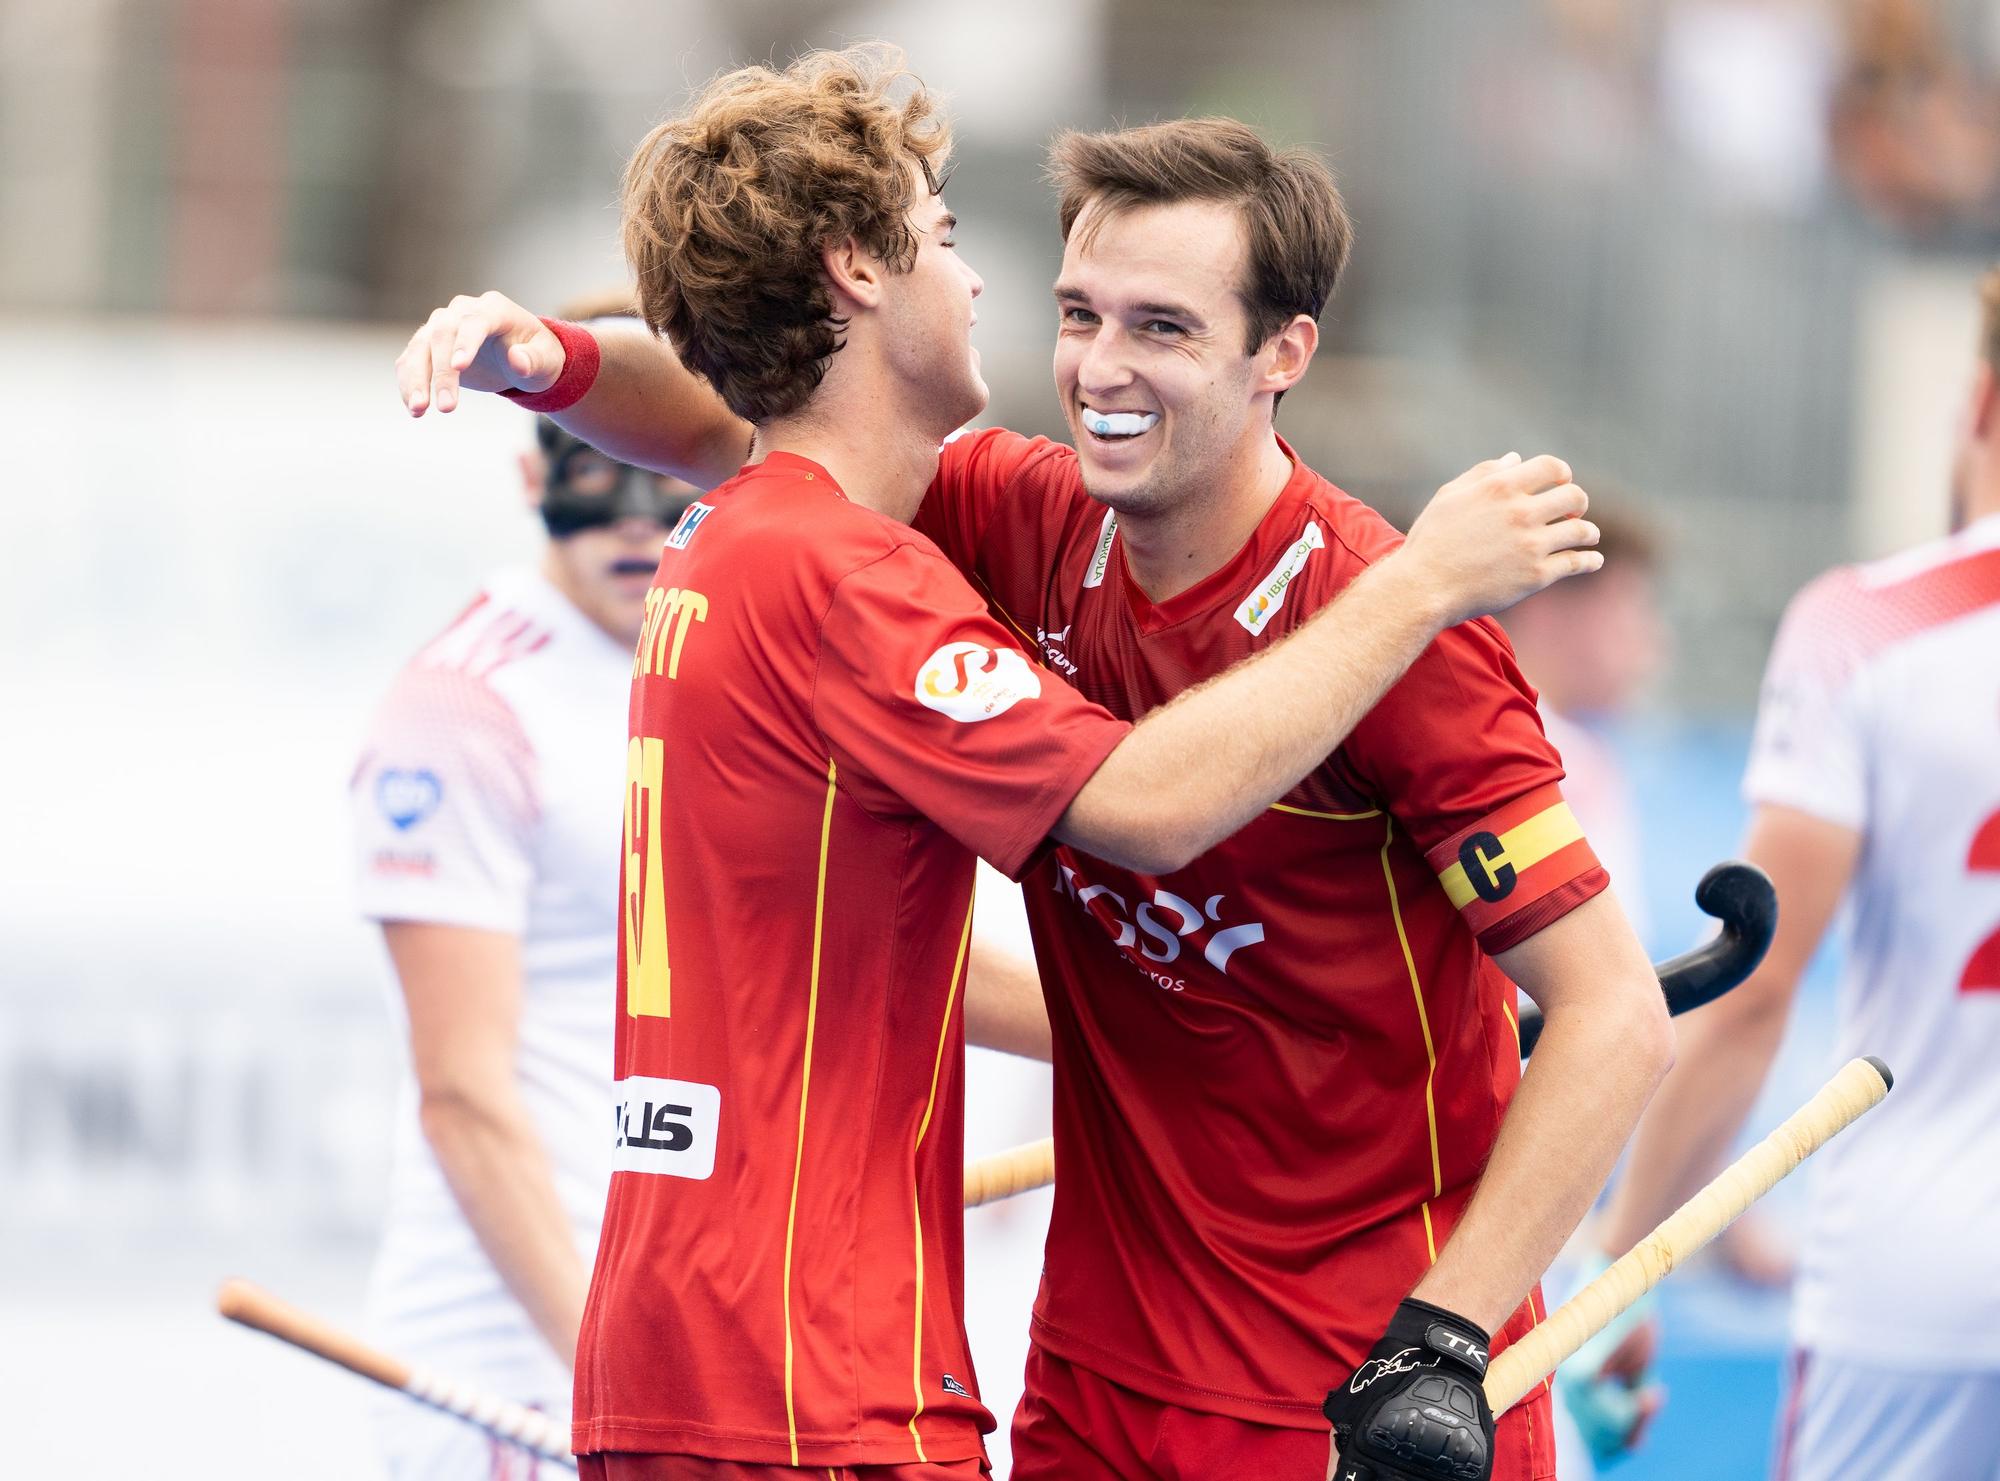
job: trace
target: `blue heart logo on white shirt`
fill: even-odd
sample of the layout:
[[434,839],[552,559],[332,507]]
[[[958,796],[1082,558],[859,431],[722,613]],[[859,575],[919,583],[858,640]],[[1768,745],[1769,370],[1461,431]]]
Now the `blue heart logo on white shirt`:
[[432,815],[441,803],[443,787],[437,775],[428,769],[411,770],[385,769],[378,775],[375,790],[377,803],[385,817],[400,831],[408,831]]

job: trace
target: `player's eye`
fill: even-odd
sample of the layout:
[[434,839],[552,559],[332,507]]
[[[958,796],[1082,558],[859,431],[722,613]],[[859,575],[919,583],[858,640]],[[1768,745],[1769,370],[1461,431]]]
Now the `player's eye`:
[[1166,335],[1178,335],[1185,332],[1183,327],[1171,321],[1163,319],[1154,319],[1145,323],[1142,327],[1148,332]]
[[618,465],[598,455],[586,452],[574,456],[563,469],[563,482],[571,493],[584,496],[606,495],[614,491],[621,477]]
[[1061,310],[1061,318],[1064,323],[1082,326],[1095,325],[1098,321],[1098,316],[1086,309],[1070,304]]

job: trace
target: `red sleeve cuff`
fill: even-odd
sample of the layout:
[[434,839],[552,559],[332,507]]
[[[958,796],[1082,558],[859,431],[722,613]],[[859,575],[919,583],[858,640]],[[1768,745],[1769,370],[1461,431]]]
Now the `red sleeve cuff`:
[[1597,867],[1549,892],[1478,936],[1479,946],[1488,956],[1496,956],[1527,940],[1609,886],[1609,876],[1605,869]]
[[537,392],[510,390],[499,393],[529,411],[548,414],[566,410],[580,400],[593,386],[601,366],[601,351],[597,338],[589,329],[579,324],[543,317],[542,321],[557,337],[565,350],[565,362],[557,380],[544,390]]

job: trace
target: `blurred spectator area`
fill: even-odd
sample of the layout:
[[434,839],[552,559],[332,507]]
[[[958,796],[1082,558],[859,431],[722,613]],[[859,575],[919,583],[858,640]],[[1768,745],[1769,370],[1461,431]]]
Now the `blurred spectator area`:
[[1944,516],[1944,440],[1971,343],[1970,283],[2000,234],[2000,118],[1993,89],[2000,22],[1986,0],[1270,0],[1021,0],[1000,11],[911,0],[428,0],[14,0],[0,11],[0,310],[346,319],[407,326],[450,292],[498,286],[540,305],[615,277],[618,169],[640,133],[719,67],[872,36],[893,39],[951,100],[962,134],[954,191],[968,254],[989,280],[979,331],[999,419],[1027,430],[1060,431],[1047,380],[1048,281],[1060,253],[1038,168],[1042,143],[1055,128],[1224,111],[1323,150],[1339,170],[1360,227],[1355,261],[1327,322],[1328,357],[1281,418],[1284,432],[1335,480],[1401,514],[1467,462],[1513,448],[1562,450],[1587,484],[1641,504],[1672,537],[1667,586],[1684,656],[1666,692],[1678,709],[1739,711],[1748,703],[1781,602],[1818,567],[1935,533]]

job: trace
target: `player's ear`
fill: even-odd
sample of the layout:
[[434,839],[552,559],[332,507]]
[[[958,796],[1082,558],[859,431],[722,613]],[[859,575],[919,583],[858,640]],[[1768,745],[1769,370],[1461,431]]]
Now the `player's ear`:
[[1290,389],[1304,376],[1317,350],[1319,335],[1317,323],[1307,314],[1296,315],[1257,352],[1264,363],[1255,390],[1281,393]]
[[525,501],[530,508],[539,508],[546,493],[547,459],[538,449],[526,449],[519,454],[518,463]]
[[836,298],[836,315],[841,313],[841,299],[863,308],[873,308],[880,305],[884,272],[883,264],[855,238],[850,237],[822,248],[822,262]]

